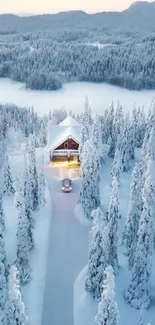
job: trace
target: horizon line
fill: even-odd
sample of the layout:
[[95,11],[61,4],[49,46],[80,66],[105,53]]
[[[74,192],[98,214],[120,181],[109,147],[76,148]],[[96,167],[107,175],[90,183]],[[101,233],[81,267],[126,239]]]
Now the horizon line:
[[97,14],[102,13],[110,13],[117,12],[119,13],[124,11],[128,9],[130,7],[125,8],[127,9],[119,10],[102,10],[92,11],[88,11],[77,9],[63,10],[52,12],[40,12],[34,13],[32,12],[28,13],[20,12],[22,13],[14,12],[0,12],[0,15],[13,15],[21,17],[35,16],[42,15],[56,15],[61,13],[74,12],[82,12],[89,15]]

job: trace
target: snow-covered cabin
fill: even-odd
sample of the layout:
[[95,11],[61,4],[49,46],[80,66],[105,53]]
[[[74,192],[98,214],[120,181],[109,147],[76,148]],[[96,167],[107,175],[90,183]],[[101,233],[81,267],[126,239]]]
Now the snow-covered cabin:
[[80,131],[80,125],[75,119],[70,116],[66,117],[61,123],[57,125],[53,125],[49,122],[48,129],[48,137],[46,151],[46,155],[48,162],[51,161],[67,161],[65,160],[71,161],[76,160],[74,161],[79,161],[79,153]]

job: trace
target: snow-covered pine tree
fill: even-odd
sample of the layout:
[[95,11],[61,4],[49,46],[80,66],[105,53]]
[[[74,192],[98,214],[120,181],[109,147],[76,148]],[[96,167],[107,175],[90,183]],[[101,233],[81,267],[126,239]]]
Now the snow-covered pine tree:
[[144,319],[145,321],[145,314],[146,310],[143,305],[142,305],[140,309],[139,318],[139,325],[144,325],[145,324]]
[[146,310],[150,304],[150,283],[152,264],[153,246],[154,236],[154,232],[153,225],[154,227],[155,205],[154,201],[155,193],[155,179],[154,175],[155,165],[153,159],[150,159],[148,162],[147,169],[145,177],[145,182],[143,192],[143,209],[140,220],[139,225],[138,235],[138,239],[132,271],[130,283],[127,291],[125,297],[129,304],[139,310],[143,305]]
[[33,204],[31,196],[32,191],[31,186],[29,174],[29,170],[28,169],[26,155],[24,158],[24,170],[22,174],[23,185],[21,180],[21,187],[20,189],[21,193],[19,194],[21,199],[23,193],[23,189],[22,186],[24,186],[24,195],[23,199],[25,207],[25,213],[27,217],[28,225],[28,236],[29,250],[31,250],[34,246],[33,230],[34,226],[35,223],[32,208],[33,210]]
[[101,124],[101,139],[103,144],[107,144],[108,140],[110,136],[109,123],[108,125],[109,119],[109,114],[108,109],[106,109],[103,116],[102,114],[100,118]]
[[89,100],[87,95],[86,94],[84,108],[85,109],[85,113],[84,113],[86,118],[88,122],[89,128],[91,128],[91,126],[93,123],[92,112]]
[[144,140],[143,143],[141,153],[139,165],[140,167],[140,171],[141,185],[141,189],[143,189],[145,180],[145,175],[147,167],[147,161],[148,145],[148,141],[149,139],[148,134],[149,133],[145,132]]
[[[154,143],[155,137],[155,128],[154,125],[151,129],[151,127],[149,127],[150,133],[146,130],[142,147],[141,153],[139,167],[140,165],[140,170],[141,188],[141,192],[144,186],[145,180],[145,175],[147,168],[147,163],[150,158],[154,160],[155,160],[155,147]],[[141,206],[143,207],[143,202],[141,202]],[[152,126],[152,123],[151,124]]]
[[119,186],[120,182],[121,170],[122,170],[121,161],[121,157],[118,145],[116,148],[115,155],[112,166],[112,170],[111,172],[112,178],[115,177],[117,178],[118,184]]
[[147,150],[147,156],[145,157],[148,161],[151,157],[154,161],[155,159],[155,125],[154,125],[151,130],[148,141]]
[[109,153],[108,152],[109,157],[113,157],[114,158],[116,147],[118,137],[121,132],[121,131],[123,127],[124,122],[124,118],[123,113],[122,106],[118,103],[115,114],[114,113],[114,118],[112,131],[111,142],[110,146]]
[[128,257],[128,261],[129,269],[131,270],[133,266],[134,262],[134,258],[137,244],[138,236],[139,222],[141,215],[141,182],[140,175],[139,164],[136,164],[132,174],[132,180],[130,188],[130,195],[128,211],[126,222],[125,229],[123,236],[123,240],[125,247],[125,252]]
[[5,270],[5,275],[6,279],[7,279],[9,272],[9,267],[7,261],[5,246],[5,243],[3,235],[2,227],[0,225],[0,262],[3,263]]
[[40,146],[42,147],[46,146],[47,142],[47,123],[45,117],[41,122],[40,138]]
[[101,127],[101,123],[100,119],[98,115],[96,115],[93,123],[92,130],[92,141],[94,146],[96,147],[98,155],[99,155],[99,160],[101,156],[102,158],[102,140]]
[[138,111],[136,106],[134,106],[132,112],[131,119],[131,123],[133,127],[134,132],[135,144],[137,148],[138,138]]
[[5,243],[4,241],[2,228],[0,225],[0,324],[5,325],[6,323],[5,306],[7,295],[7,284],[9,271],[9,267],[7,263],[6,253],[5,248]]
[[2,227],[3,232],[5,229],[5,218],[3,206],[3,189],[0,188],[0,227]]
[[114,158],[115,154],[117,139],[117,135],[115,131],[113,131],[111,139],[110,146],[108,154],[108,156]]
[[117,303],[115,300],[115,282],[113,270],[112,266],[107,266],[105,272],[105,279],[103,283],[103,291],[101,297],[101,301],[99,302],[97,315],[95,318],[97,325],[118,325],[119,319],[119,312]]
[[99,118],[96,114],[93,124],[92,129],[92,140],[93,144],[96,148],[99,152],[99,136],[100,138],[99,129]]
[[6,318],[5,311],[5,307],[7,296],[7,282],[5,274],[5,268],[4,264],[0,261],[0,323],[1,325],[4,324],[4,325],[6,324],[5,321],[5,316]]
[[31,187],[32,191],[31,196],[32,194],[33,210],[36,210],[38,207],[38,180],[37,167],[36,162],[35,145],[35,140],[33,135],[31,134],[29,137],[29,151],[28,160],[29,174]]
[[83,152],[83,157],[81,165],[81,174],[82,178],[81,185],[79,201],[79,203],[82,207],[84,212],[84,214],[87,219],[91,219],[91,214],[92,210],[93,210],[100,206],[100,195],[99,191],[100,173],[100,166],[99,159],[96,148],[94,146],[91,140],[84,143]]
[[17,237],[17,264],[19,272],[20,284],[25,284],[29,282],[31,278],[31,270],[29,264],[28,254],[29,250],[29,231],[28,233],[29,227],[29,222],[26,214],[26,210],[24,198],[24,187],[23,185],[23,190],[21,190],[20,195],[20,199],[19,197],[20,204],[18,208],[18,218]]
[[130,160],[133,160],[135,157],[135,138],[134,129],[132,124],[130,120],[129,127],[129,154]]
[[93,226],[90,232],[89,239],[89,253],[88,270],[86,278],[85,287],[86,291],[91,294],[94,298],[99,298],[101,297],[103,281],[104,271],[107,265],[108,256],[107,251],[108,253],[108,233],[106,225],[107,225],[107,221],[99,207],[97,209],[92,211],[92,216],[94,225]]
[[[6,150],[5,145],[5,141],[3,135],[2,128],[0,127],[0,154],[1,152],[0,159],[0,172],[4,164],[5,150]],[[0,122],[0,126],[1,126],[1,120]],[[1,176],[1,180],[2,180],[2,176],[0,175]]]
[[129,170],[130,166],[130,150],[131,136],[132,136],[129,131],[129,123],[128,116],[125,120],[124,127],[120,134],[119,149],[121,157],[121,164],[122,170],[123,172],[127,172]]
[[139,107],[138,112],[138,119],[137,128],[137,132],[135,140],[135,145],[139,148],[141,148],[143,143],[144,137],[145,136],[146,124],[145,117],[144,108],[143,106],[141,110]]
[[112,133],[114,120],[114,105],[113,100],[108,111],[109,115],[108,113],[109,116],[108,119],[109,124],[108,122],[109,126],[109,137],[112,137]]
[[5,154],[4,172],[4,179],[3,177],[4,181],[3,188],[4,194],[9,195],[13,194],[14,192],[13,184],[12,179],[11,170],[10,166],[7,151]]
[[41,207],[45,205],[46,204],[45,193],[46,184],[45,183],[45,178],[43,170],[43,168],[41,167],[39,172],[38,173],[39,177],[38,175],[38,193],[39,207]]
[[82,160],[82,155],[83,147],[86,141],[90,139],[91,133],[91,126],[93,122],[92,119],[91,108],[88,99],[88,97],[86,96],[84,108],[84,113],[82,117],[81,129],[80,133],[80,137],[79,154],[81,162]]
[[148,136],[148,139],[151,132],[153,126],[154,128],[155,124],[155,100],[154,97],[150,106],[147,118],[146,124],[146,128],[147,138]]
[[9,284],[8,299],[6,305],[6,313],[7,325],[27,325],[28,323],[28,318],[26,315],[25,308],[20,291],[20,287],[18,279],[18,274],[17,270],[15,266],[11,266],[10,271],[9,280]]
[[120,216],[119,207],[119,199],[118,182],[116,177],[114,175],[112,183],[112,189],[110,202],[108,214],[108,218],[109,238],[109,257],[108,264],[112,266],[114,270],[115,275],[119,274],[118,273],[118,225]]

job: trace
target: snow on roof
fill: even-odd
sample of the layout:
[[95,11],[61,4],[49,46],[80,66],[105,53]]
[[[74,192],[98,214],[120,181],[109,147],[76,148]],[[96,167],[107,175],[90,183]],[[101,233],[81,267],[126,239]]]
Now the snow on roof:
[[80,125],[73,117],[69,116],[63,120],[59,125],[74,126],[80,126]]
[[49,124],[48,127],[48,139],[47,143],[46,152],[48,152],[53,150],[59,146],[65,141],[69,138],[72,138],[75,142],[79,143],[80,141],[80,125],[76,120],[69,116],[63,121],[60,124],[56,125]]

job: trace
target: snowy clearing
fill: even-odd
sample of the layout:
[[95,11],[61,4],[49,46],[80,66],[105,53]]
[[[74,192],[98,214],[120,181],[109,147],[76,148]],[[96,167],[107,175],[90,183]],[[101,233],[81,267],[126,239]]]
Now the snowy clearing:
[[35,111],[41,116],[49,113],[49,111],[56,108],[57,109],[65,108],[68,112],[71,110],[76,113],[82,113],[84,105],[85,97],[87,95],[91,104],[93,113],[97,113],[102,114],[110,105],[112,100],[116,106],[119,101],[122,106],[125,112],[132,111],[134,105],[139,106],[144,106],[146,112],[148,112],[148,109],[152,100],[155,95],[155,90],[132,91],[113,86],[107,84],[103,84],[83,82],[76,82],[64,84],[63,88],[58,91],[34,91],[25,89],[24,84],[6,79],[1,78],[0,81],[0,95],[1,93],[0,102],[4,104],[9,102],[22,107],[34,107]]

